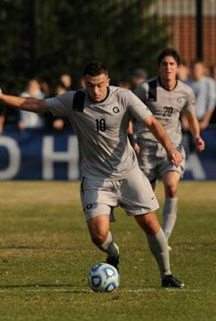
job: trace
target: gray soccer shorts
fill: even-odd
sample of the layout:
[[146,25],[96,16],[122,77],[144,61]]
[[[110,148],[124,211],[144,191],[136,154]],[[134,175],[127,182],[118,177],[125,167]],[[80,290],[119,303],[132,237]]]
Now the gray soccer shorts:
[[140,151],[138,155],[138,159],[139,165],[141,169],[147,177],[148,178],[150,182],[152,182],[158,179],[161,179],[167,172],[171,172],[174,171],[179,173],[181,177],[183,176],[185,169],[185,162],[186,156],[184,148],[182,146],[177,149],[181,154],[183,159],[181,163],[178,167],[174,166],[168,158],[165,150],[162,146],[157,144],[158,145],[153,146],[149,146],[141,145],[140,147]]
[[110,215],[112,209],[119,205],[125,210],[127,214],[133,216],[148,213],[157,210],[159,206],[155,195],[148,180],[141,170],[137,166],[129,172],[126,178],[119,180],[115,179],[92,177],[83,177],[81,184],[81,199],[87,221],[96,216],[103,215]]

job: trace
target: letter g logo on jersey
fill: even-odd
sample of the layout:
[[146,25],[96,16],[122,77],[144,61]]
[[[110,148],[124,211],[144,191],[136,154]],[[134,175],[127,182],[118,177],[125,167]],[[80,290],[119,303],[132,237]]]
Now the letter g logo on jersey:
[[178,97],[177,100],[178,104],[182,105],[180,106],[183,107],[184,106],[187,100],[187,97],[185,96],[181,96],[183,97]]
[[92,204],[88,204],[86,207],[88,209],[90,209],[94,206]]
[[113,108],[113,112],[115,113],[119,113],[120,109],[119,111],[119,106],[118,108],[117,106]]

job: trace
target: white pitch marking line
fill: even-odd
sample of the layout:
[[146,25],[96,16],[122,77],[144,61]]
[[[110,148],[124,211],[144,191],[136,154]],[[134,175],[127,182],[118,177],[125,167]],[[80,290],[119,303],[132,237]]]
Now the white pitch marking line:
[[[55,288],[51,289],[40,288],[40,285],[39,287],[25,288],[25,287],[2,289],[0,289],[0,293],[10,293],[13,291],[19,291],[37,293],[46,293],[50,292],[57,293],[92,293],[94,292],[90,289],[86,288],[82,288],[56,289]],[[195,289],[164,289],[160,288],[160,289],[149,288],[145,288],[143,289],[120,289],[115,293],[134,293],[136,294],[141,293],[156,292],[160,290],[177,293],[187,292],[190,293],[195,293],[204,292],[203,290]]]

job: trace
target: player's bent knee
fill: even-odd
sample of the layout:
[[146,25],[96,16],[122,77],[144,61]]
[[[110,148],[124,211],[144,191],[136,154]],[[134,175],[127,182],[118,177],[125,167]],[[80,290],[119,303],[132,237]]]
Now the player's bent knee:
[[166,193],[168,197],[172,197],[171,198],[176,196],[177,195],[178,185],[176,182],[168,182],[170,183],[166,183],[165,187],[166,189]]
[[169,198],[173,198],[176,197],[177,193],[177,190],[168,190],[167,195]]
[[153,212],[150,213],[141,215],[139,215],[135,216],[135,218],[138,223],[144,231],[148,234],[153,234],[157,233],[160,229],[160,226],[157,218],[155,213]]
[[108,232],[103,232],[102,231],[95,233],[91,234],[91,239],[94,244],[98,246],[102,245],[106,240],[107,238]]
[[92,219],[87,222],[88,228],[91,236],[92,242],[96,245],[100,245],[104,243],[107,238],[109,230],[109,217],[106,215],[100,215],[102,216],[97,216],[92,218]]
[[171,198],[172,198],[176,197],[177,193],[177,186],[171,185],[167,187],[167,196]]
[[175,172],[173,173],[168,173],[167,176],[163,177],[163,181],[166,192],[166,196],[169,197],[176,197],[177,194],[179,181],[180,177],[179,173]]

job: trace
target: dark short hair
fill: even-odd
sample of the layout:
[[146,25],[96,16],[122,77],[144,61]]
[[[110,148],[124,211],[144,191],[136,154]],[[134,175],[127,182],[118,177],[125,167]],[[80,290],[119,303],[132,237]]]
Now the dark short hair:
[[177,51],[173,48],[168,48],[164,50],[163,50],[158,57],[158,67],[162,61],[165,57],[169,56],[173,57],[177,64],[178,65],[182,64],[181,63],[181,58]]
[[97,76],[101,74],[104,74],[108,75],[108,70],[105,64],[101,61],[97,60],[94,60],[90,62],[85,66],[83,73],[83,76],[87,75],[87,74],[91,76]]

